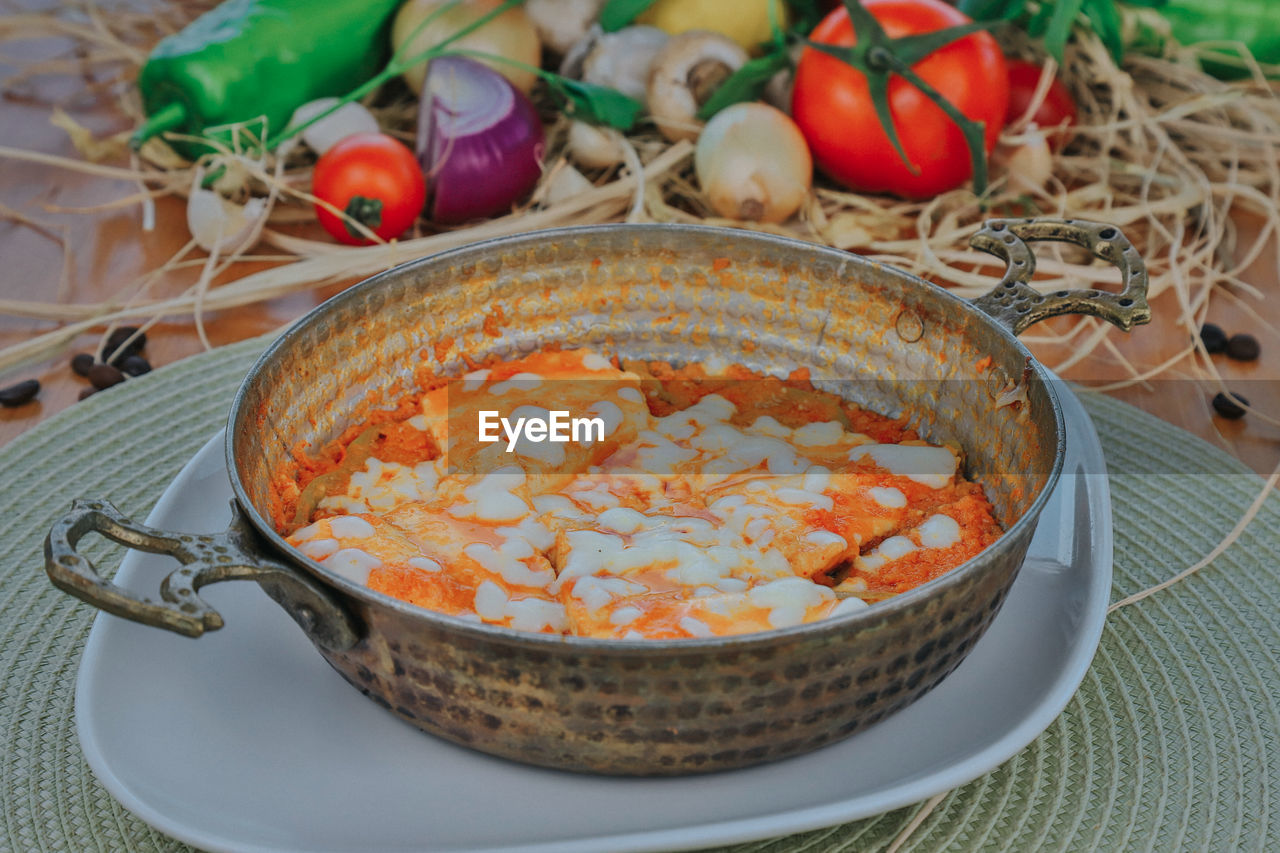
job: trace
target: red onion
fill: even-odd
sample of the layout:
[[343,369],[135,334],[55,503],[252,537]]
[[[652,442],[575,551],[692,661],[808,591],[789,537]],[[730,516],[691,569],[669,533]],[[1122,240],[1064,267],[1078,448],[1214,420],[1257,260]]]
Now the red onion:
[[544,133],[533,103],[503,76],[484,65],[464,57],[446,56],[431,60],[421,96],[417,141],[417,154],[428,180],[430,219],[447,224],[504,213],[531,190],[540,178]]

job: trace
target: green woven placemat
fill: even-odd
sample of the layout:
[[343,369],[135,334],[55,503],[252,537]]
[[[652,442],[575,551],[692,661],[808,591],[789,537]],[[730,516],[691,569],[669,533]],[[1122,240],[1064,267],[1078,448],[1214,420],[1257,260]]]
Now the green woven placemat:
[[[1003,766],[946,796],[902,843],[901,850],[1280,850],[1280,624],[1280,498],[1271,498],[1238,542],[1188,581],[1110,615],[1097,656],[1077,696],[1042,736]],[[0,776],[0,850],[189,850],[130,815],[97,783],[80,752],[72,720],[76,667],[95,611],[51,587],[42,569],[42,540],[52,518],[80,495],[107,495],[127,514],[143,518],[184,462],[222,425],[232,394],[265,341],[255,340],[193,357],[86,400],[0,450]],[[1262,485],[1260,479],[1206,443],[1117,401],[1085,395],[1107,454],[1115,512],[1115,599],[1158,582],[1209,552],[1231,528]],[[915,806],[842,826],[731,848],[743,851],[885,851],[921,811]],[[119,562],[120,550],[97,537],[84,550],[101,565]]]

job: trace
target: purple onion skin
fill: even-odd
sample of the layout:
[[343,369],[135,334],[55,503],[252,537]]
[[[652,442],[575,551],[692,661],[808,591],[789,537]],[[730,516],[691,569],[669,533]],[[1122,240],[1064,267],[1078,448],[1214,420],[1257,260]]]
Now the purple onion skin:
[[532,102],[499,73],[482,64],[463,57],[444,56],[431,60],[421,96],[416,150],[428,182],[428,214],[433,221],[448,224],[503,214],[531,191],[540,178],[545,136]]

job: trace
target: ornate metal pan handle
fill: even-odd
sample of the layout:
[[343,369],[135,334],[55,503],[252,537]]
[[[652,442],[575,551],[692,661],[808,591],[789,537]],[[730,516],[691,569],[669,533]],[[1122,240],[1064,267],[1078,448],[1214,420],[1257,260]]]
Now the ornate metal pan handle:
[[[1126,331],[1151,320],[1151,312],[1146,300],[1148,281],[1144,263],[1128,239],[1113,225],[1079,220],[998,219],[987,221],[969,242],[973,247],[1002,258],[1009,265],[1000,284],[972,302],[1016,335],[1034,323],[1052,316],[1074,313],[1098,316]],[[1118,266],[1124,286],[1119,293],[1080,289],[1041,293],[1032,288],[1029,283],[1035,271],[1035,258],[1024,241],[1048,241],[1070,242],[1088,248],[1095,256]]]
[[[349,649],[360,639],[350,615],[317,583],[295,567],[263,556],[252,530],[233,501],[233,519],[226,531],[218,534],[190,534],[159,530],[130,520],[107,500],[77,499],[68,512],[54,523],[45,541],[46,570],[54,585],[111,614],[192,637],[223,626],[223,618],[196,594],[203,585],[220,581],[247,579],[256,581],[303,629],[315,643],[333,652]],[[101,577],[91,562],[75,550],[80,539],[88,532],[95,532],[132,549],[174,556],[182,565],[163,580],[160,590],[162,601],[145,600]]]

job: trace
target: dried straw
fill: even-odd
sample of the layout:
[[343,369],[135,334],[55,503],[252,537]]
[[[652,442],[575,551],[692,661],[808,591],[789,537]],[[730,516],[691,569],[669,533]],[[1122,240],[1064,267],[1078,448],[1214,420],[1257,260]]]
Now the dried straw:
[[[1123,227],[1149,260],[1152,296],[1177,291],[1185,325],[1195,327],[1212,297],[1226,284],[1251,293],[1238,272],[1261,253],[1280,221],[1280,98],[1263,83],[1225,85],[1188,63],[1131,55],[1120,70],[1097,40],[1084,33],[1069,48],[1063,73],[1084,114],[1072,145],[1055,159],[1054,181],[1031,196],[1000,177],[983,200],[962,189],[920,203],[860,196],[820,183],[802,217],[784,227],[765,229],[854,250],[955,287],[959,295],[976,295],[989,287],[993,260],[967,247],[967,239],[985,217],[1016,212],[1103,219]],[[758,227],[710,217],[687,163],[665,161],[656,173],[647,163],[670,151],[650,129],[628,138],[626,168],[599,174],[587,205],[574,198],[546,208],[516,211],[500,220],[385,246],[351,249],[265,233],[270,244],[301,259],[253,280],[264,298],[333,283],[339,277],[302,262],[323,253],[330,260],[351,255],[341,270],[355,276],[387,267],[414,253],[545,225],[609,220],[597,205],[624,197],[618,190],[630,190],[630,203],[612,214],[616,219],[691,222]],[[151,40],[181,24],[172,8],[161,16],[114,10],[108,15],[92,2],[70,12],[11,16],[0,21],[0,41],[55,35],[71,39],[82,48],[71,60],[78,69],[112,67],[120,81],[131,79]],[[91,162],[117,148],[119,141],[87,138],[64,113],[55,115],[89,161],[0,147],[0,157],[134,182],[146,189],[122,195],[118,204],[186,193],[192,173],[160,145],[149,146],[141,168]],[[246,174],[262,189],[286,197],[272,208],[273,223],[310,217],[309,160],[294,157],[288,165],[251,164]],[[1053,250],[1038,265],[1044,290],[1115,279],[1114,273],[1068,251]],[[1228,265],[1222,249],[1236,239],[1230,215],[1245,209],[1263,218],[1264,227],[1237,264]],[[1109,328],[1082,319],[1088,335],[1067,361],[1052,366],[1062,370],[1106,344]],[[414,111],[401,102],[378,107],[392,131],[410,132]],[[120,108],[137,116],[136,99],[124,85]],[[1062,333],[1028,336],[1029,343],[1053,343]],[[12,366],[18,353],[0,352],[0,367]],[[1031,45],[1012,43],[1008,49],[1034,56]],[[1131,368],[1131,383],[1154,374]],[[55,305],[38,309],[40,316],[59,316]],[[1203,372],[1216,379],[1208,359],[1199,359]],[[72,307],[66,318],[83,318],[83,310]],[[244,252],[223,259],[233,263],[245,258]],[[140,310],[160,310],[159,304],[145,303]],[[166,304],[165,311],[195,309]],[[564,156],[556,153],[547,172]],[[1195,359],[1189,349],[1179,361]],[[247,296],[237,288],[237,304]]]

